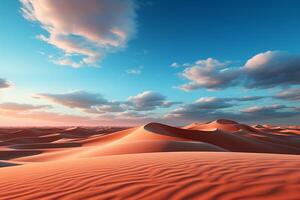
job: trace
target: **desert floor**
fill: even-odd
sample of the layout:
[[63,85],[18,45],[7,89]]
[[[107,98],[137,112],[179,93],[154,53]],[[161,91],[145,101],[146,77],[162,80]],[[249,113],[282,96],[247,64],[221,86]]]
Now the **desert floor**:
[[115,199],[148,199],[152,200],[167,199],[274,199],[282,200],[289,199],[300,199],[300,127],[294,126],[285,127],[262,125],[249,126],[232,121],[223,119],[203,124],[196,123],[183,127],[173,127],[157,123],[151,123],[136,128],[82,127],[56,128],[0,128],[0,199]]

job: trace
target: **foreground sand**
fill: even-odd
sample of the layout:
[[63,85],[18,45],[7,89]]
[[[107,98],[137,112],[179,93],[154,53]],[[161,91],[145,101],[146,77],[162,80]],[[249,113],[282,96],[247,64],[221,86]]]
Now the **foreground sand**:
[[152,199],[269,199],[300,199],[300,127],[249,126],[228,120],[218,120],[204,124],[192,124],[182,128],[178,128],[156,123],[151,123],[144,126],[129,129],[119,128],[54,128],[0,129],[0,199]]
[[100,199],[218,199],[299,199],[300,183],[300,161],[299,156],[266,154],[189,152],[134,154],[127,155],[107,156],[95,158],[49,162],[2,168],[0,172],[0,199]]

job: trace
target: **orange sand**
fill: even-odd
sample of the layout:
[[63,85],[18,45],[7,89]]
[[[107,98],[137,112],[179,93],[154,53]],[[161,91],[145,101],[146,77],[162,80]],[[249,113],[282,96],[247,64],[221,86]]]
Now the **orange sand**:
[[194,123],[184,127],[178,128],[156,123],[151,123],[144,126],[122,130],[122,128],[26,128],[21,129],[13,128],[0,129],[0,199],[168,199],[300,199],[300,128],[296,126],[290,127],[276,127],[265,125],[250,126],[227,120],[218,120],[204,124]]

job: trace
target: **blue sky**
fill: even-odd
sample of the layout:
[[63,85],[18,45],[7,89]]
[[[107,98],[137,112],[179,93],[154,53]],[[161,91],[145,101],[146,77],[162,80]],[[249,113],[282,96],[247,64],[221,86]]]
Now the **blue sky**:
[[[52,124],[61,123],[63,117],[74,119],[74,124],[92,125],[97,124],[114,124],[117,119],[122,124],[139,124],[154,120],[174,124],[181,124],[197,121],[211,120],[215,117],[227,117],[253,123],[262,122],[295,124],[299,122],[299,82],[296,75],[300,74],[299,51],[300,33],[299,14],[300,1],[204,1],[134,1],[128,0],[96,1],[90,0],[89,4],[94,6],[80,9],[84,1],[57,1],[38,3],[33,0],[16,1],[4,0],[0,9],[0,25],[2,29],[0,33],[1,55],[0,64],[1,78],[9,83],[9,87],[3,86],[0,92],[0,107],[3,118],[9,116],[5,123],[15,119],[21,125],[31,125],[26,119],[34,119],[33,124],[41,124],[40,120],[36,115],[50,114],[59,118],[40,117],[46,123]],[[85,107],[80,104],[100,96],[105,102],[98,101]],[[245,101],[228,99],[249,97],[260,96],[260,99]],[[65,101],[75,94],[78,102],[75,106]],[[42,6],[54,8],[52,13],[46,13]],[[47,105],[52,107],[38,108],[30,106]],[[227,107],[219,106],[223,103],[235,104]],[[119,107],[118,111],[110,112],[111,107]],[[246,66],[251,58],[254,64]],[[86,62],[84,58],[89,58],[93,61]],[[64,42],[68,42],[68,46],[64,46]],[[73,44],[79,45],[74,49]],[[77,19],[84,19],[80,23]]]

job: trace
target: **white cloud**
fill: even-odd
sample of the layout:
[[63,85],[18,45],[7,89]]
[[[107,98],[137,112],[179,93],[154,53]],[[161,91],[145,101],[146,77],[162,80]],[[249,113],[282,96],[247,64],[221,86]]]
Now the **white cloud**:
[[[48,35],[37,35],[38,38],[54,46],[63,51],[64,55],[60,58],[54,60],[55,64],[68,65],[74,67],[79,67],[85,65],[95,65],[96,62],[102,59],[105,54],[115,51],[126,46],[127,41],[131,38],[134,33],[136,28],[135,21],[135,15],[136,6],[133,0],[84,0],[42,0],[21,0],[22,5],[21,9],[24,17],[28,20],[38,22],[44,30],[48,31]],[[78,58],[76,62],[74,58]]]
[[188,67],[192,65],[189,63],[185,63],[181,66],[186,67]]
[[141,93],[136,95],[137,96],[131,96],[128,98],[128,102],[129,108],[130,109],[141,111],[153,110],[158,107],[169,107],[175,104],[177,104],[180,102],[170,102],[166,100],[166,97],[161,94],[157,92],[149,91],[145,91]]
[[185,91],[188,91],[203,88],[213,90],[222,89],[238,85],[247,88],[262,88],[283,87],[300,84],[300,54],[290,54],[285,52],[275,51],[268,51],[263,53],[260,53],[247,60],[243,66],[239,67],[235,67],[229,66],[230,62],[221,62],[215,59],[211,58],[204,60],[197,61],[194,65],[185,69],[181,74],[184,77],[191,82],[179,86],[179,88]]
[[128,74],[135,75],[140,75],[142,72],[143,66],[139,66],[138,68],[130,69],[129,69],[125,71],[127,75]]
[[179,87],[181,89],[185,91],[196,90],[194,89],[205,88],[213,90],[225,88],[233,84],[234,81],[238,75],[238,69],[232,68],[227,68],[228,62],[221,62],[215,59],[209,58],[205,60],[200,60],[190,67],[187,68],[183,71],[182,76],[191,81],[190,82]]
[[171,65],[171,67],[176,68],[180,67],[180,64],[176,63],[178,62],[173,62]]
[[279,86],[284,86],[295,85],[300,84],[300,55],[277,51],[266,51],[268,52],[261,53],[254,56],[247,61],[242,71],[246,74],[246,81],[245,86],[249,88],[269,88]]
[[91,106],[91,108],[85,111],[92,113],[115,113],[122,112],[126,110],[125,107],[126,106],[123,106],[121,102],[107,102],[107,104]]

